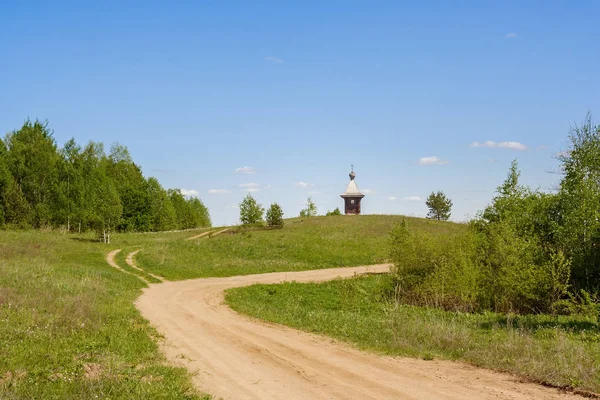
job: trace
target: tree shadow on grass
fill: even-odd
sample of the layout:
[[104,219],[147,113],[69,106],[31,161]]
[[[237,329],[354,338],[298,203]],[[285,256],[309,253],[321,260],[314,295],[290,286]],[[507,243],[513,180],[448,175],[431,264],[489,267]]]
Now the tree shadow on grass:
[[85,238],[77,237],[71,237],[70,240],[72,240],[80,242],[95,243],[99,243],[101,242],[100,239]]
[[494,316],[489,316],[487,320],[477,324],[482,329],[490,330],[494,328],[523,329],[529,330],[534,332],[541,329],[558,329],[569,332],[578,333],[585,331],[600,331],[600,324],[584,317],[572,317],[543,315],[531,315],[517,316],[498,315]]

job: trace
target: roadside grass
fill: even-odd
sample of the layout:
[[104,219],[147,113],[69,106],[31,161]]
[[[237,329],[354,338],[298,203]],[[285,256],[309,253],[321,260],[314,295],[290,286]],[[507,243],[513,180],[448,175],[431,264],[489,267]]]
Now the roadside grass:
[[136,258],[138,265],[148,271],[172,280],[217,276],[221,277],[283,271],[294,271],[373,264],[381,263],[386,261],[388,251],[387,244],[389,233],[393,226],[406,218],[414,228],[442,234],[464,229],[464,225],[448,222],[441,222],[408,217],[385,215],[367,215],[363,216],[342,216],[286,219],[283,229],[235,228],[214,237],[205,237],[188,241],[171,241],[156,242],[143,248]]
[[540,315],[510,316],[492,313],[475,314],[448,312],[437,309],[403,305],[394,303],[391,279],[388,273],[321,283],[289,283],[270,285],[260,284],[227,290],[225,300],[235,311],[258,318],[315,333],[324,334],[353,344],[362,349],[395,356],[408,356],[430,360],[436,358],[462,361],[478,366],[513,373],[532,380],[560,387],[568,387],[600,393],[600,333],[598,320],[589,318]]
[[[113,269],[105,261],[106,253],[125,244],[147,244],[153,241],[170,240],[174,237],[189,236],[190,232],[155,235],[115,235],[115,244],[105,245],[96,242],[92,236],[75,237],[54,232],[32,231],[0,231],[0,399],[125,398],[196,399],[205,397],[195,391],[188,372],[183,368],[168,365],[159,351],[157,343],[158,334],[133,306],[145,283],[135,277]],[[118,259],[119,265],[127,269],[124,260]]]

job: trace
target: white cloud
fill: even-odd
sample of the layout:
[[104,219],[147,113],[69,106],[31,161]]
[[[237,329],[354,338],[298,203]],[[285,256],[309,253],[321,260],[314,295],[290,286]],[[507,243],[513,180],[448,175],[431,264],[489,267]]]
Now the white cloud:
[[195,190],[181,189],[180,190],[182,194],[182,195],[187,196],[197,196],[198,194],[199,193]]
[[250,182],[251,183],[247,183],[239,184],[239,187],[244,188],[258,188],[260,185],[258,183]]
[[300,182],[296,182],[293,184],[297,187],[306,188],[314,186],[313,184],[307,182],[299,181]]
[[528,150],[527,146],[519,142],[511,141],[496,142],[492,141],[487,141],[482,143],[475,141],[469,147],[476,148],[502,148],[520,151]]
[[517,37],[517,34],[513,32],[510,32],[505,35],[506,38],[512,39]]
[[375,191],[371,189],[364,189],[362,190],[361,190],[363,194],[371,194],[375,193]]
[[422,199],[418,196],[406,196],[408,197],[403,197],[403,200],[408,201],[419,201]]
[[218,195],[231,194],[231,191],[223,189],[210,189],[209,191],[208,189],[208,194],[214,195]]
[[273,62],[278,64],[282,64],[284,62],[281,58],[274,56],[266,56],[264,59],[267,61]]
[[242,166],[244,167],[237,168],[235,172],[239,174],[252,174],[256,173],[256,169],[254,167],[246,166]]
[[256,192],[260,191],[260,189],[256,187],[249,187],[242,189],[247,192]]
[[392,196],[388,197],[388,200],[396,200],[396,197]]
[[430,156],[428,157],[424,157],[420,158],[419,163],[421,165],[429,165],[440,164],[438,165],[448,164],[448,161],[444,160],[441,159],[435,156]]

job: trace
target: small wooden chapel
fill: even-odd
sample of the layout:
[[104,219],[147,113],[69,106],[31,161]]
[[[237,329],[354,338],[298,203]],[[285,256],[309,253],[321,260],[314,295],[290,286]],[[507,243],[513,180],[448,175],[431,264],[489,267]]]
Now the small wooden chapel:
[[345,193],[339,195],[344,199],[345,211],[345,215],[359,215],[361,212],[361,208],[360,201],[366,196],[360,192],[354,180],[356,175],[354,172],[353,166],[351,166],[351,171],[349,175],[350,181],[346,189]]

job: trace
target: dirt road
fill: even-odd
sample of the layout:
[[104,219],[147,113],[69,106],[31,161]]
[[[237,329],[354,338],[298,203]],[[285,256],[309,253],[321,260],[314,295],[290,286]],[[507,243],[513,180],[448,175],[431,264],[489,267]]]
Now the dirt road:
[[299,282],[320,281],[368,272],[383,272],[388,270],[388,265],[254,275],[225,278],[212,278],[163,283],[150,286],[137,301],[137,307],[166,338],[164,350],[170,360],[183,365],[195,373],[194,380],[198,388],[213,395],[217,399],[433,399],[542,399],[579,398],[577,396],[531,383],[524,383],[514,377],[448,361],[426,361],[413,359],[384,357],[362,352],[326,338],[301,332],[277,325],[260,322],[237,314],[223,304],[223,290],[255,283],[275,283],[294,280]]

